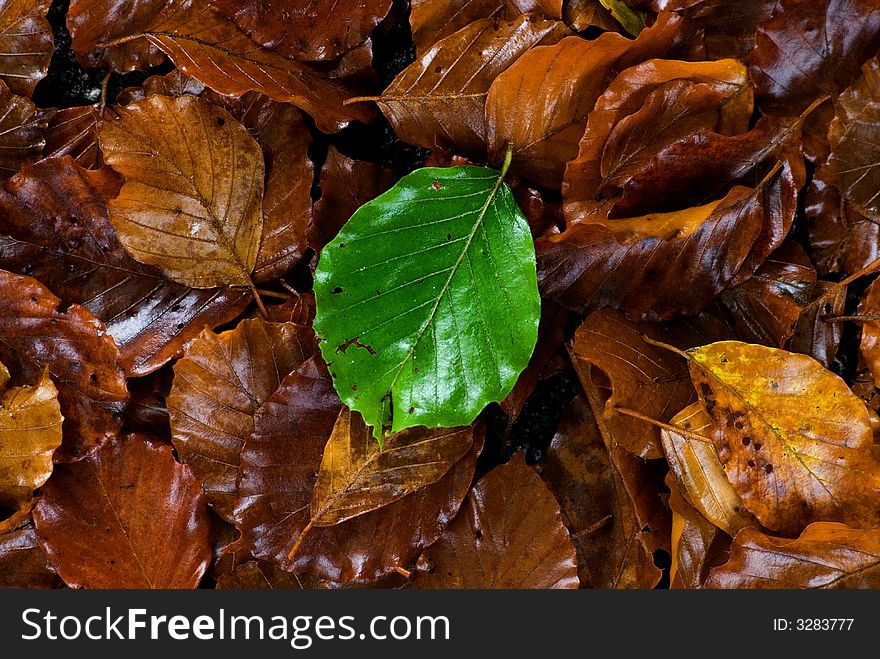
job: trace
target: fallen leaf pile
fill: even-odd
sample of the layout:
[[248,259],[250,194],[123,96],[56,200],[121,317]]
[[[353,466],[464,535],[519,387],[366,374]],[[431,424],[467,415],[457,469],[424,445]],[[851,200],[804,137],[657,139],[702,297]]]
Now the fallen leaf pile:
[[880,4],[875,0],[207,0],[11,0],[0,4],[0,587],[53,588],[846,588],[880,586],[880,224]]

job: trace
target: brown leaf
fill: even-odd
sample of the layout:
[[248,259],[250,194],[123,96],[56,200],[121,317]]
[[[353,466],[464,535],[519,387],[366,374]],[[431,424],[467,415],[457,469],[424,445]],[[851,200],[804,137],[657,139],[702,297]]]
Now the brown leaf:
[[0,148],[2,152],[0,159],[0,179],[5,179],[14,174],[24,165],[39,159],[45,145],[45,134],[52,111],[39,109],[27,98],[15,95],[4,82],[0,79]]
[[616,412],[615,408],[619,406],[630,408],[650,418],[666,422],[679,410],[695,398],[685,366],[679,357],[644,342],[642,336],[647,333],[655,337],[659,334],[657,330],[644,324],[629,322],[616,311],[600,310],[589,315],[578,329],[569,345],[569,354],[584,388],[594,387],[602,393],[603,403],[597,414],[601,413],[609,430],[628,451],[643,458],[657,458],[661,456],[660,438],[656,427]]
[[559,501],[563,518],[577,552],[580,584],[602,589],[613,588],[651,588],[660,580],[661,574],[639,537],[641,529],[631,500],[614,466],[585,397],[581,394],[572,401],[566,409],[544,459],[535,466]]
[[481,432],[468,454],[437,482],[375,511],[331,527],[312,527],[300,544],[293,562],[288,555],[308,523],[311,494],[320,465],[324,447],[341,408],[325,365],[313,358],[288,377],[279,389],[258,412],[255,419],[255,431],[242,450],[242,469],[235,523],[243,535],[240,544],[258,559],[271,560],[288,570],[308,572],[316,577],[340,583],[374,580],[414,561],[420,551],[435,540],[460,506],[473,478],[476,460],[484,442]]
[[376,197],[391,187],[395,180],[393,172],[372,163],[350,159],[331,145],[328,150],[326,161],[321,172],[319,184],[322,196],[314,203],[313,218],[308,229],[308,245],[318,251],[334,238],[343,225],[360,206]]
[[66,22],[72,38],[71,47],[77,55],[78,61],[85,67],[107,67],[115,71],[124,72],[151,67],[163,63],[164,54],[144,38],[107,46],[109,42],[141,32],[150,26],[168,4],[169,0],[71,0],[66,17]]
[[704,411],[698,402],[694,402],[683,409],[670,420],[671,425],[678,426],[696,435],[706,437],[704,442],[690,435],[662,429],[661,434],[664,452],[668,461],[670,473],[683,497],[709,522],[732,536],[745,527],[756,525],[754,518],[742,505],[742,500],[728,479],[711,439],[714,430],[712,420]]
[[810,356],[829,369],[835,358],[842,336],[842,324],[838,322],[828,322],[829,317],[843,314],[847,296],[846,288],[824,281],[817,281],[813,291],[813,299],[803,308],[794,326],[794,332],[789,345],[791,351]]
[[63,417],[63,443],[56,456],[56,460],[78,459],[95,450],[116,434],[121,426],[121,410],[129,395],[125,385],[125,376],[118,364],[119,351],[104,325],[83,307],[74,304],[61,311],[61,301],[36,280],[0,270],[0,361],[8,367],[16,384],[38,383],[47,367],[57,388]]
[[561,22],[544,20],[526,13],[512,22],[499,22],[491,18],[476,21],[440,41],[397,76],[376,101],[393,126],[396,134],[404,141],[428,148],[439,147],[458,154],[479,159],[485,158],[487,121],[484,111],[486,97],[493,80],[531,48],[540,44],[554,44],[569,32]]
[[566,163],[577,156],[577,145],[584,133],[588,115],[613,72],[650,58],[663,55],[674,41],[680,20],[673,14],[662,14],[653,27],[643,30],[635,41],[614,33],[605,33],[593,42],[577,37],[569,37],[552,46],[535,49],[526,54],[492,82],[486,102],[486,134],[490,161],[502,162],[509,142],[514,145],[513,167],[516,172],[545,187],[560,187]]
[[143,377],[129,378],[128,383],[130,398],[123,411],[124,419],[123,431],[148,433],[153,437],[168,443],[172,442],[170,422],[166,399],[170,393],[173,379],[173,371],[170,363],[160,370]]
[[783,241],[794,218],[798,191],[797,176],[784,162],[756,188],[733,187],[724,198],[699,207],[668,213],[658,213],[622,220],[609,220],[602,224],[576,224],[562,233],[537,240],[538,276],[542,294],[579,313],[608,306],[621,309],[628,317],[660,320],[697,313],[706,308],[717,295],[740,277],[744,279],[763,262],[765,252]]
[[876,57],[867,62],[862,68],[862,73],[852,86],[845,90],[837,99],[835,117],[829,127],[831,152],[827,163],[825,177],[837,186],[846,202],[862,215],[876,222],[880,222],[880,58]]
[[46,18],[51,0],[7,0],[0,9],[0,71],[0,76],[14,93],[25,96],[31,96],[37,83],[46,76],[54,48],[52,30]]
[[264,168],[260,145],[225,111],[193,96],[178,97],[151,96],[119,110],[119,120],[102,123],[98,133],[105,161],[126,178],[119,195],[109,202],[110,219],[128,253],[142,263],[159,267],[170,279],[198,289],[229,285],[254,287],[250,276],[257,258],[263,222],[261,210]]
[[423,427],[411,428],[391,435],[381,449],[360,414],[343,407],[324,449],[320,468],[312,491],[310,524],[314,526],[332,526],[388,505],[415,491],[438,481],[460,460],[468,453],[473,443],[473,433],[470,427],[454,429],[427,429]]
[[673,512],[672,533],[672,548],[670,574],[670,588],[681,589],[694,589],[702,586],[713,546],[724,537],[722,532],[707,520],[695,509],[687,501],[677,490],[673,488],[669,501]]
[[[188,94],[195,96],[199,96],[208,91],[205,85],[178,69],[175,69],[166,75],[153,75],[147,78],[141,86],[125,88],[117,95],[115,106],[126,106],[152,95],[169,96],[176,97]],[[216,98],[207,99],[227,110],[242,123],[242,119],[228,106],[238,101],[243,101],[246,97],[266,98],[259,94],[249,92],[241,97],[225,97],[215,93]],[[220,99],[226,99],[229,105],[219,102]]]
[[877,524],[880,498],[880,465],[872,455],[873,431],[867,409],[842,380],[809,357],[763,346],[726,341],[688,350],[689,368],[703,407],[714,422],[712,439],[728,478],[745,506],[765,528],[784,534],[795,534],[812,521],[841,521],[869,529]]
[[101,451],[76,464],[58,466],[33,511],[38,538],[51,563],[68,586],[76,588],[195,588],[210,562],[210,525],[202,489],[188,467],[175,462],[169,446],[150,442],[141,436],[131,435],[109,442]]
[[212,6],[229,18],[244,32],[261,45],[286,57],[306,61],[335,59],[365,41],[373,30],[390,11],[392,0],[308,0],[293,5],[283,2],[268,3],[257,0],[214,0]]
[[314,169],[308,154],[312,139],[299,111],[291,106],[281,106],[259,132],[258,141],[264,153],[266,167],[265,188],[262,205],[263,219],[262,237],[254,271],[254,279],[259,282],[268,282],[282,276],[303,257],[307,243],[307,230],[312,220],[312,206],[311,189],[314,176]]
[[759,23],[770,17],[777,0],[705,0],[698,3],[691,3],[692,7],[684,13],[689,25],[697,29],[702,36],[702,46],[699,59],[714,60],[728,58],[744,60],[755,45],[755,34]]
[[816,283],[817,274],[803,248],[796,242],[789,240],[771,254],[754,275],[738,286],[722,292],[719,301],[728,310],[739,338],[745,341],[782,348],[794,333],[795,325],[804,308],[810,300]]
[[137,263],[125,251],[109,221],[105,199],[116,195],[120,185],[118,176],[107,168],[90,173],[66,158],[49,159],[25,168],[6,183],[0,194],[0,210],[4,217],[0,233],[0,268],[32,276],[46,285],[66,303],[82,304],[106,324],[106,329],[120,348],[120,363],[131,376],[146,375],[181,354],[185,342],[194,337],[206,326],[212,327],[234,319],[250,302],[251,296],[242,289],[192,289],[168,280],[157,269]]
[[258,409],[277,390],[285,376],[297,368],[315,352],[317,346],[310,329],[289,323],[279,324],[254,319],[242,321],[235,329],[218,334],[206,329],[186,347],[185,356],[174,365],[174,381],[168,401],[173,441],[181,460],[189,466],[206,491],[208,502],[222,518],[231,519],[239,471],[241,448],[253,430],[253,418]]
[[619,25],[608,10],[597,0],[565,0],[563,4],[563,16],[565,23],[577,32],[582,32],[592,26],[605,30],[619,30]]
[[254,43],[231,22],[198,0],[185,0],[175,5],[176,11],[168,12],[142,34],[158,47],[185,73],[195,78],[220,94],[239,96],[248,91],[258,91],[278,101],[291,103],[307,111],[315,120],[319,129],[325,132],[337,132],[353,118],[368,122],[373,114],[362,105],[342,106],[343,102],[349,95],[341,83],[325,78],[314,69],[266,49],[255,47]]
[[46,557],[38,543],[32,522],[28,519],[25,523],[0,535],[0,588],[55,588],[63,584],[47,561]]
[[562,20],[563,0],[411,0],[410,24],[414,43],[420,55],[437,42],[473,22],[490,17],[511,21],[526,13],[531,13],[549,19]]
[[29,503],[34,490],[42,486],[52,473],[52,455],[62,442],[62,418],[58,401],[58,392],[46,370],[36,386],[8,387],[9,371],[0,363],[0,468],[0,506],[22,507]]
[[673,60],[650,60],[622,71],[599,96],[585,121],[586,131],[579,138],[579,150],[565,168],[564,192],[567,214],[571,221],[579,220],[603,198],[616,197],[629,179],[649,164],[663,148],[703,129],[733,135],[746,129],[752,112],[752,95],[745,67],[734,59],[714,62],[681,62]]
[[217,589],[300,589],[317,587],[317,583],[305,575],[294,574],[283,570],[272,562],[264,561],[246,560],[238,563],[235,552],[230,552],[222,555],[215,564]]
[[758,25],[755,48],[749,55],[750,73],[763,109],[769,112],[791,115],[797,114],[809,105],[811,101],[827,94],[836,97],[858,74],[860,65],[873,55],[880,35],[880,8],[874,0],[779,0],[775,5],[772,17]]
[[579,584],[575,551],[568,531],[564,526],[558,503],[549,489],[519,453],[507,464],[495,468],[474,486],[458,514],[439,539],[424,552],[418,562],[427,569],[419,574],[413,585],[418,588],[577,588]]
[[753,528],[744,529],[735,538],[731,548],[731,558],[726,564],[712,569],[705,584],[706,588],[877,588],[880,582],[880,531],[854,529],[838,523],[817,522],[808,526],[797,539],[785,539],[768,536]]
[[69,155],[81,166],[90,169],[98,168],[102,163],[97,135],[97,124],[100,117],[96,106],[82,106],[59,109],[50,119],[45,134],[44,158],[58,158]]
[[867,289],[859,307],[859,313],[871,319],[862,323],[860,349],[860,353],[872,375],[875,384],[880,385],[880,321],[880,284],[876,279]]

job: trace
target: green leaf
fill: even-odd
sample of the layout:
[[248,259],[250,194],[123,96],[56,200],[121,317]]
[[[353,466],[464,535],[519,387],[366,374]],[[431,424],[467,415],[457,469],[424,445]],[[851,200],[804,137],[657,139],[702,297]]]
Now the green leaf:
[[600,4],[607,9],[622,27],[632,36],[637,36],[645,26],[645,12],[634,10],[622,0],[600,0]]
[[505,173],[474,165],[448,168],[423,168],[404,177],[392,189],[358,209],[333,241],[322,250],[315,278],[317,314],[314,324],[339,397],[351,408],[360,412],[376,437],[417,425],[450,427],[468,425],[488,403],[504,400],[527,364],[536,342],[540,308],[533,241],[526,221],[503,179]]

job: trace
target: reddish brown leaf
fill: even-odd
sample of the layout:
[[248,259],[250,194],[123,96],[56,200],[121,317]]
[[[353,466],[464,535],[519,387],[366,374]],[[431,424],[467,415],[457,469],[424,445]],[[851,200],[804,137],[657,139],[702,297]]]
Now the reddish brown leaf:
[[870,320],[862,323],[860,351],[867,367],[873,376],[875,384],[880,384],[880,321],[880,283],[876,279],[866,290],[858,311]]
[[662,576],[639,537],[641,530],[632,503],[614,466],[585,397],[581,394],[569,404],[547,451],[546,458],[535,467],[559,500],[563,518],[577,552],[580,584],[600,588],[652,588]]
[[99,167],[102,163],[97,136],[97,123],[100,117],[95,105],[60,109],[50,119],[45,134],[46,143],[43,152],[43,158],[58,158],[68,155],[81,166],[90,169]]
[[267,3],[259,0],[214,0],[212,5],[232,20],[257,43],[284,56],[306,61],[335,59],[365,41],[372,31],[387,14],[392,4],[392,0],[309,0],[293,4],[282,2]]
[[4,216],[0,234],[0,268],[32,276],[45,284],[66,303],[83,304],[106,324],[106,330],[120,346],[120,363],[130,375],[145,375],[181,354],[184,343],[198,334],[204,326],[212,327],[233,319],[248,305],[251,295],[240,289],[192,289],[168,280],[156,269],[136,262],[125,252],[109,222],[105,198],[115,196],[119,186],[118,178],[108,168],[90,173],[66,158],[50,159],[26,168],[6,183],[0,194],[0,209]]
[[813,291],[813,299],[803,309],[797,319],[789,347],[791,351],[811,356],[827,368],[832,364],[840,344],[842,333],[842,324],[838,322],[828,322],[828,318],[843,313],[846,301],[846,288],[822,281],[817,281]]
[[701,588],[709,565],[713,544],[723,541],[724,535],[720,530],[705,519],[697,510],[693,508],[677,490],[673,489],[669,501],[673,512],[672,533],[672,547],[670,575],[670,588]]
[[568,531],[564,525],[558,501],[520,453],[507,464],[497,467],[479,481],[471,491],[457,516],[436,542],[425,550],[418,562],[426,569],[420,573],[413,584],[418,588],[577,588],[579,584],[575,551]]
[[83,307],[74,304],[62,311],[61,301],[36,280],[0,270],[0,361],[9,367],[15,383],[34,384],[41,378],[44,368],[48,369],[59,392],[59,399],[64,420],[64,441],[55,459],[67,460],[78,459],[95,450],[116,434],[121,426],[121,410],[128,397],[124,373],[118,364],[119,351],[104,324]]
[[109,42],[141,32],[150,26],[168,4],[170,0],[71,0],[66,19],[72,39],[71,47],[75,52],[80,63],[88,67],[102,66],[121,72],[143,69],[160,64],[165,58],[160,50],[143,38],[108,46]]
[[758,24],[770,17],[777,0],[705,0],[699,3],[691,3],[692,7],[684,13],[688,20],[688,25],[698,30],[697,34],[702,36],[702,42],[699,54],[701,59],[714,60],[725,58],[744,60],[754,46]]
[[4,179],[14,174],[24,165],[39,159],[45,145],[45,134],[52,111],[38,109],[29,99],[14,94],[4,82],[0,79],[0,155],[0,179]]
[[835,117],[829,126],[830,156],[825,166],[825,178],[837,186],[847,204],[860,214],[876,222],[880,222],[880,58],[876,57],[867,62],[862,68],[862,73],[852,86],[845,90],[837,99]]
[[755,38],[756,46],[749,56],[751,76],[764,109],[778,114],[797,115],[815,99],[827,94],[836,97],[856,76],[862,63],[874,54],[880,33],[880,8],[874,0],[779,0],[775,5],[772,17],[759,24]]
[[371,112],[362,105],[341,106],[349,95],[342,84],[324,77],[314,69],[266,49],[255,47],[253,42],[232,23],[198,1],[185,0],[142,33],[166,54],[183,71],[221,94],[239,96],[248,91],[258,91],[278,101],[291,103],[309,112],[321,130],[335,133],[353,119],[370,120]]
[[492,82],[486,102],[486,134],[490,161],[502,162],[509,142],[514,145],[513,167],[516,172],[545,187],[560,187],[566,163],[577,155],[577,145],[584,133],[588,115],[613,72],[652,57],[662,56],[672,45],[680,22],[677,16],[663,13],[653,27],[642,31],[637,40],[630,40],[616,33],[605,33],[593,42],[577,37],[567,38],[555,45],[535,49],[526,54]]
[[9,0],[0,7],[0,68],[0,76],[14,93],[27,96],[32,94],[37,83],[46,75],[54,48],[52,31],[46,17],[50,4],[50,0]]
[[877,588],[880,583],[880,531],[853,529],[838,523],[818,522],[808,526],[797,539],[785,539],[768,536],[753,528],[744,529],[734,538],[729,562],[712,570],[704,586],[711,588]]
[[174,365],[174,382],[168,401],[173,441],[181,460],[189,465],[206,492],[209,503],[222,518],[231,519],[239,471],[241,448],[253,430],[253,418],[258,409],[278,388],[286,375],[301,365],[317,348],[310,329],[290,324],[278,324],[257,320],[244,320],[235,329],[218,334],[205,330],[186,347],[185,356]]
[[25,523],[0,535],[0,588],[55,588],[63,584],[48,562],[45,555],[39,545],[32,522],[28,519]]
[[321,198],[314,203],[313,217],[308,230],[308,243],[314,250],[319,250],[335,237],[341,227],[361,205],[371,200],[391,187],[395,179],[393,172],[374,164],[348,158],[331,145],[328,150],[326,161],[320,176]]
[[395,78],[376,101],[394,127],[396,134],[404,141],[428,148],[439,147],[468,157],[485,158],[487,118],[484,112],[487,94],[493,81],[529,49],[540,44],[554,44],[569,32],[561,22],[545,20],[526,14],[511,22],[499,22],[490,18],[476,21],[440,41]]
[[188,467],[175,462],[169,446],[153,443],[139,435],[129,435],[108,443],[101,451],[76,464],[58,466],[34,510],[34,519],[39,540],[50,561],[67,585],[77,588],[195,588],[210,562],[210,525],[202,489]]

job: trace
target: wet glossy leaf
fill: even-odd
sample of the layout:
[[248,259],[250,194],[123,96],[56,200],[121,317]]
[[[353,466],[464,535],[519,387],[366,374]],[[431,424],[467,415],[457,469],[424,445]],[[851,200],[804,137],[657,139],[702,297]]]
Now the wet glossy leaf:
[[711,439],[713,431],[712,420],[699,404],[695,401],[670,419],[670,425],[678,426],[697,436],[706,437],[704,442],[689,434],[678,433],[665,429],[661,430],[663,448],[670,468],[670,472],[687,502],[713,524],[732,536],[746,526],[756,525],[754,518],[746,511],[738,494],[728,479]]
[[[407,142],[428,148],[438,146],[463,155],[478,158],[485,158],[487,121],[484,112],[487,94],[493,81],[533,46],[555,43],[568,34],[568,30],[559,21],[549,21],[527,14],[511,22],[498,22],[491,18],[476,21],[440,41],[395,78],[376,101],[394,127],[396,134]],[[501,144],[502,159],[506,144]]]
[[369,121],[371,114],[363,105],[341,106],[349,95],[340,83],[324,77],[316,70],[264,48],[255,47],[253,42],[231,22],[212,9],[197,1],[184,0],[175,4],[174,10],[160,16],[157,22],[143,32],[144,36],[164,52],[184,72],[221,94],[239,96],[249,91],[258,91],[278,101],[291,103],[309,112],[322,131],[337,132],[353,119]]
[[97,124],[100,117],[98,110],[94,105],[59,109],[50,119],[45,132],[45,146],[43,152],[43,158],[70,156],[81,166],[89,169],[96,168],[101,164],[101,158],[97,135]]
[[58,392],[48,373],[44,372],[42,378],[36,386],[9,387],[9,373],[5,366],[0,364],[0,425],[0,504],[12,507],[22,507],[29,502],[33,491],[44,484],[52,472],[52,455],[61,444],[62,436],[61,432],[62,418],[58,401]]
[[231,19],[256,42],[271,50],[287,57],[305,61],[334,59],[365,41],[391,8],[392,0],[309,0],[291,5],[285,2],[262,2],[258,0],[214,0],[212,6]]
[[24,165],[39,159],[46,142],[44,135],[52,112],[38,109],[29,99],[15,95],[4,82],[0,79],[0,179],[5,179],[17,172]]
[[289,323],[279,324],[253,319],[242,321],[235,329],[218,334],[207,330],[187,345],[184,357],[174,365],[174,381],[168,402],[173,441],[181,460],[188,465],[204,488],[209,502],[224,519],[231,519],[239,468],[241,448],[253,430],[253,418],[258,409],[277,390],[285,376],[301,365],[317,349],[310,329]]
[[880,494],[880,465],[872,455],[873,433],[867,409],[842,380],[809,357],[763,346],[727,341],[689,350],[689,367],[703,407],[714,422],[712,439],[727,476],[749,511],[769,530],[794,534],[811,521],[842,521],[866,528],[876,526]]
[[63,417],[63,443],[55,459],[69,460],[81,458],[115,436],[121,426],[121,410],[129,395],[125,385],[125,375],[118,363],[119,352],[105,325],[83,307],[74,304],[64,309],[60,300],[36,280],[0,269],[0,361],[7,366],[17,384],[37,384],[47,368],[57,388]]
[[705,585],[710,588],[877,588],[880,575],[880,533],[875,529],[868,530],[854,529],[838,523],[818,522],[808,526],[798,538],[787,539],[768,536],[753,528],[744,529],[736,536],[732,545],[730,561],[711,571]]
[[691,506],[685,498],[673,487],[669,501],[673,513],[672,532],[672,546],[670,576],[670,588],[700,588],[704,580],[704,574],[707,570],[713,545],[723,540],[723,533]]
[[651,29],[645,31],[634,41],[614,33],[605,33],[593,42],[576,37],[567,38],[555,45],[532,49],[492,83],[486,103],[487,138],[490,160],[501,162],[509,141],[514,145],[514,170],[546,187],[559,187],[567,162],[577,156],[577,145],[584,133],[588,115],[613,72],[652,57],[661,56],[673,43],[678,25],[678,17],[664,14]]
[[751,76],[764,109],[780,114],[797,115],[813,100],[827,94],[836,97],[858,74],[860,65],[874,54],[880,30],[880,8],[874,0],[779,0],[774,7],[773,15],[758,26],[755,49],[749,55]]
[[838,187],[847,203],[864,216],[875,221],[880,221],[880,142],[880,58],[874,58],[863,65],[861,77],[838,97],[835,117],[829,128],[831,151],[825,176]]
[[110,441],[101,451],[76,464],[58,466],[33,512],[39,542],[66,585],[78,588],[195,588],[210,562],[210,525],[202,489],[188,467],[175,462],[169,446],[151,442],[136,434]]
[[107,168],[93,172],[86,171],[66,157],[46,160],[25,168],[6,183],[0,194],[0,211],[4,216],[0,226],[0,267],[18,273],[30,275],[46,285],[66,303],[82,304],[106,325],[106,330],[120,347],[120,363],[129,375],[146,375],[181,354],[185,342],[195,337],[206,326],[212,327],[236,318],[252,299],[244,289],[193,289],[169,280],[157,269],[138,263],[125,251],[109,221],[105,199],[117,195],[120,184],[119,177]]
[[470,450],[473,440],[471,428],[437,429],[411,428],[392,435],[387,439],[384,447],[381,451],[359,413],[343,408],[324,449],[321,465],[312,494],[310,521],[315,526],[331,526],[388,505],[417,490],[438,481]]
[[520,454],[507,464],[497,467],[478,482],[469,494],[458,515],[435,543],[425,551],[419,562],[427,570],[419,574],[414,583],[417,588],[578,588],[575,550],[553,494]]
[[38,543],[32,522],[28,520],[17,527],[0,534],[0,588],[56,588],[63,584],[47,561],[46,557]]
[[38,82],[46,75],[54,48],[52,31],[46,18],[51,0],[9,0],[0,7],[0,68],[0,76],[14,93],[30,96]]
[[83,66],[107,66],[116,71],[125,72],[159,65],[165,57],[161,51],[144,38],[112,45],[107,45],[114,41],[142,31],[149,27],[170,1],[164,0],[71,0],[66,18],[66,22],[72,38],[71,46]]
[[633,10],[627,3],[622,0],[599,0],[600,4],[608,10],[616,21],[623,27],[626,32],[633,36],[638,36],[645,26],[645,16],[644,12]]
[[[453,168],[423,168],[405,177],[388,192],[360,208],[331,243],[323,249],[315,277],[316,310],[315,329],[342,400],[373,427],[375,436],[417,425],[454,427],[469,424],[488,403],[503,400],[528,362],[536,341],[540,307],[532,259],[533,244],[527,223],[498,171],[465,165]],[[505,323],[492,322],[502,316]]]
[[104,160],[126,179],[118,196],[109,202],[110,220],[128,252],[140,262],[158,267],[172,280],[197,288],[207,288],[226,285],[253,286],[250,277],[256,263],[263,223],[261,210],[264,168],[261,149],[245,129],[223,110],[191,96],[175,98],[152,96],[119,110],[120,119],[101,124],[99,135]]

